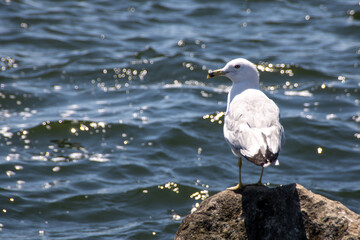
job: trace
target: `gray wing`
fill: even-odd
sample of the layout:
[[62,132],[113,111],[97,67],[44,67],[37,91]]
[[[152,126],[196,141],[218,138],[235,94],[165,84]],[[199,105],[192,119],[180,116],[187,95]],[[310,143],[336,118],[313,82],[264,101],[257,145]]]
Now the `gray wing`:
[[224,132],[225,139],[230,145],[234,154],[243,156],[257,165],[266,166],[276,161],[278,155],[284,140],[284,130],[279,120],[279,109],[275,103],[259,90],[249,89],[236,96],[230,104],[225,117]]

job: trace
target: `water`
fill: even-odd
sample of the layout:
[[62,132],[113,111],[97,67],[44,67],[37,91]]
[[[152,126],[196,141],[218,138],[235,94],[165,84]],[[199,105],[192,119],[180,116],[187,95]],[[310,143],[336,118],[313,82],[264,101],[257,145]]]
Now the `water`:
[[[360,68],[360,9],[358,1],[228,1],[224,2],[191,0],[179,1],[23,1],[1,0],[0,5],[0,202],[0,239],[172,239],[182,218],[187,215],[195,204],[237,182],[237,161],[223,139],[222,123],[230,81],[222,78],[206,79],[207,69],[217,69],[233,58],[244,57],[256,63],[261,73],[262,90],[279,105],[286,134],[286,143],[280,155],[280,166],[266,168],[263,180],[273,186],[297,182],[315,192],[342,203],[355,212],[360,213],[360,127]],[[244,161],[243,182],[257,182],[261,168]]]

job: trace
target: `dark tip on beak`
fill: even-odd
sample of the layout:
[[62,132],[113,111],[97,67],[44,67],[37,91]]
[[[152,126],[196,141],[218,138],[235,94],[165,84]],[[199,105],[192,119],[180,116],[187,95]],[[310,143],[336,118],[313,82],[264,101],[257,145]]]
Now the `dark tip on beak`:
[[222,76],[226,74],[226,72],[225,72],[221,69],[217,69],[219,70],[216,70],[212,71],[214,70],[209,70],[207,76],[207,78],[212,78],[218,76]]
[[211,69],[208,73],[207,78],[211,78],[216,76],[215,75],[213,71]]

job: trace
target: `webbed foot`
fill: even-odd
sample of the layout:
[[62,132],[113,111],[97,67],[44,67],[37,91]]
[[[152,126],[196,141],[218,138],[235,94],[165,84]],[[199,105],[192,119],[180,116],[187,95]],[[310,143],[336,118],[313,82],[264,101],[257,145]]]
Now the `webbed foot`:
[[235,191],[243,189],[246,185],[240,184],[238,184],[235,186],[227,188],[227,190]]

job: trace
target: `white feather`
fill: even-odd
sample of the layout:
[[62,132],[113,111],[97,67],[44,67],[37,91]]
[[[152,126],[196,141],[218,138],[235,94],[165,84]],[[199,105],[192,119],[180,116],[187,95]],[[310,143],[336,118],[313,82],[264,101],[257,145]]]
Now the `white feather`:
[[[275,103],[259,90],[259,81],[258,72],[255,65],[244,59],[236,59],[229,62],[222,70],[226,76],[232,80],[233,84],[228,96],[227,110],[224,123],[224,137],[231,147],[234,154],[238,156],[243,156],[249,159],[259,153],[265,156],[267,150],[277,155],[281,149],[281,146],[284,140],[284,131],[279,119],[279,109]],[[234,65],[240,65],[240,69],[234,69]],[[262,165],[267,167],[271,162]]]

